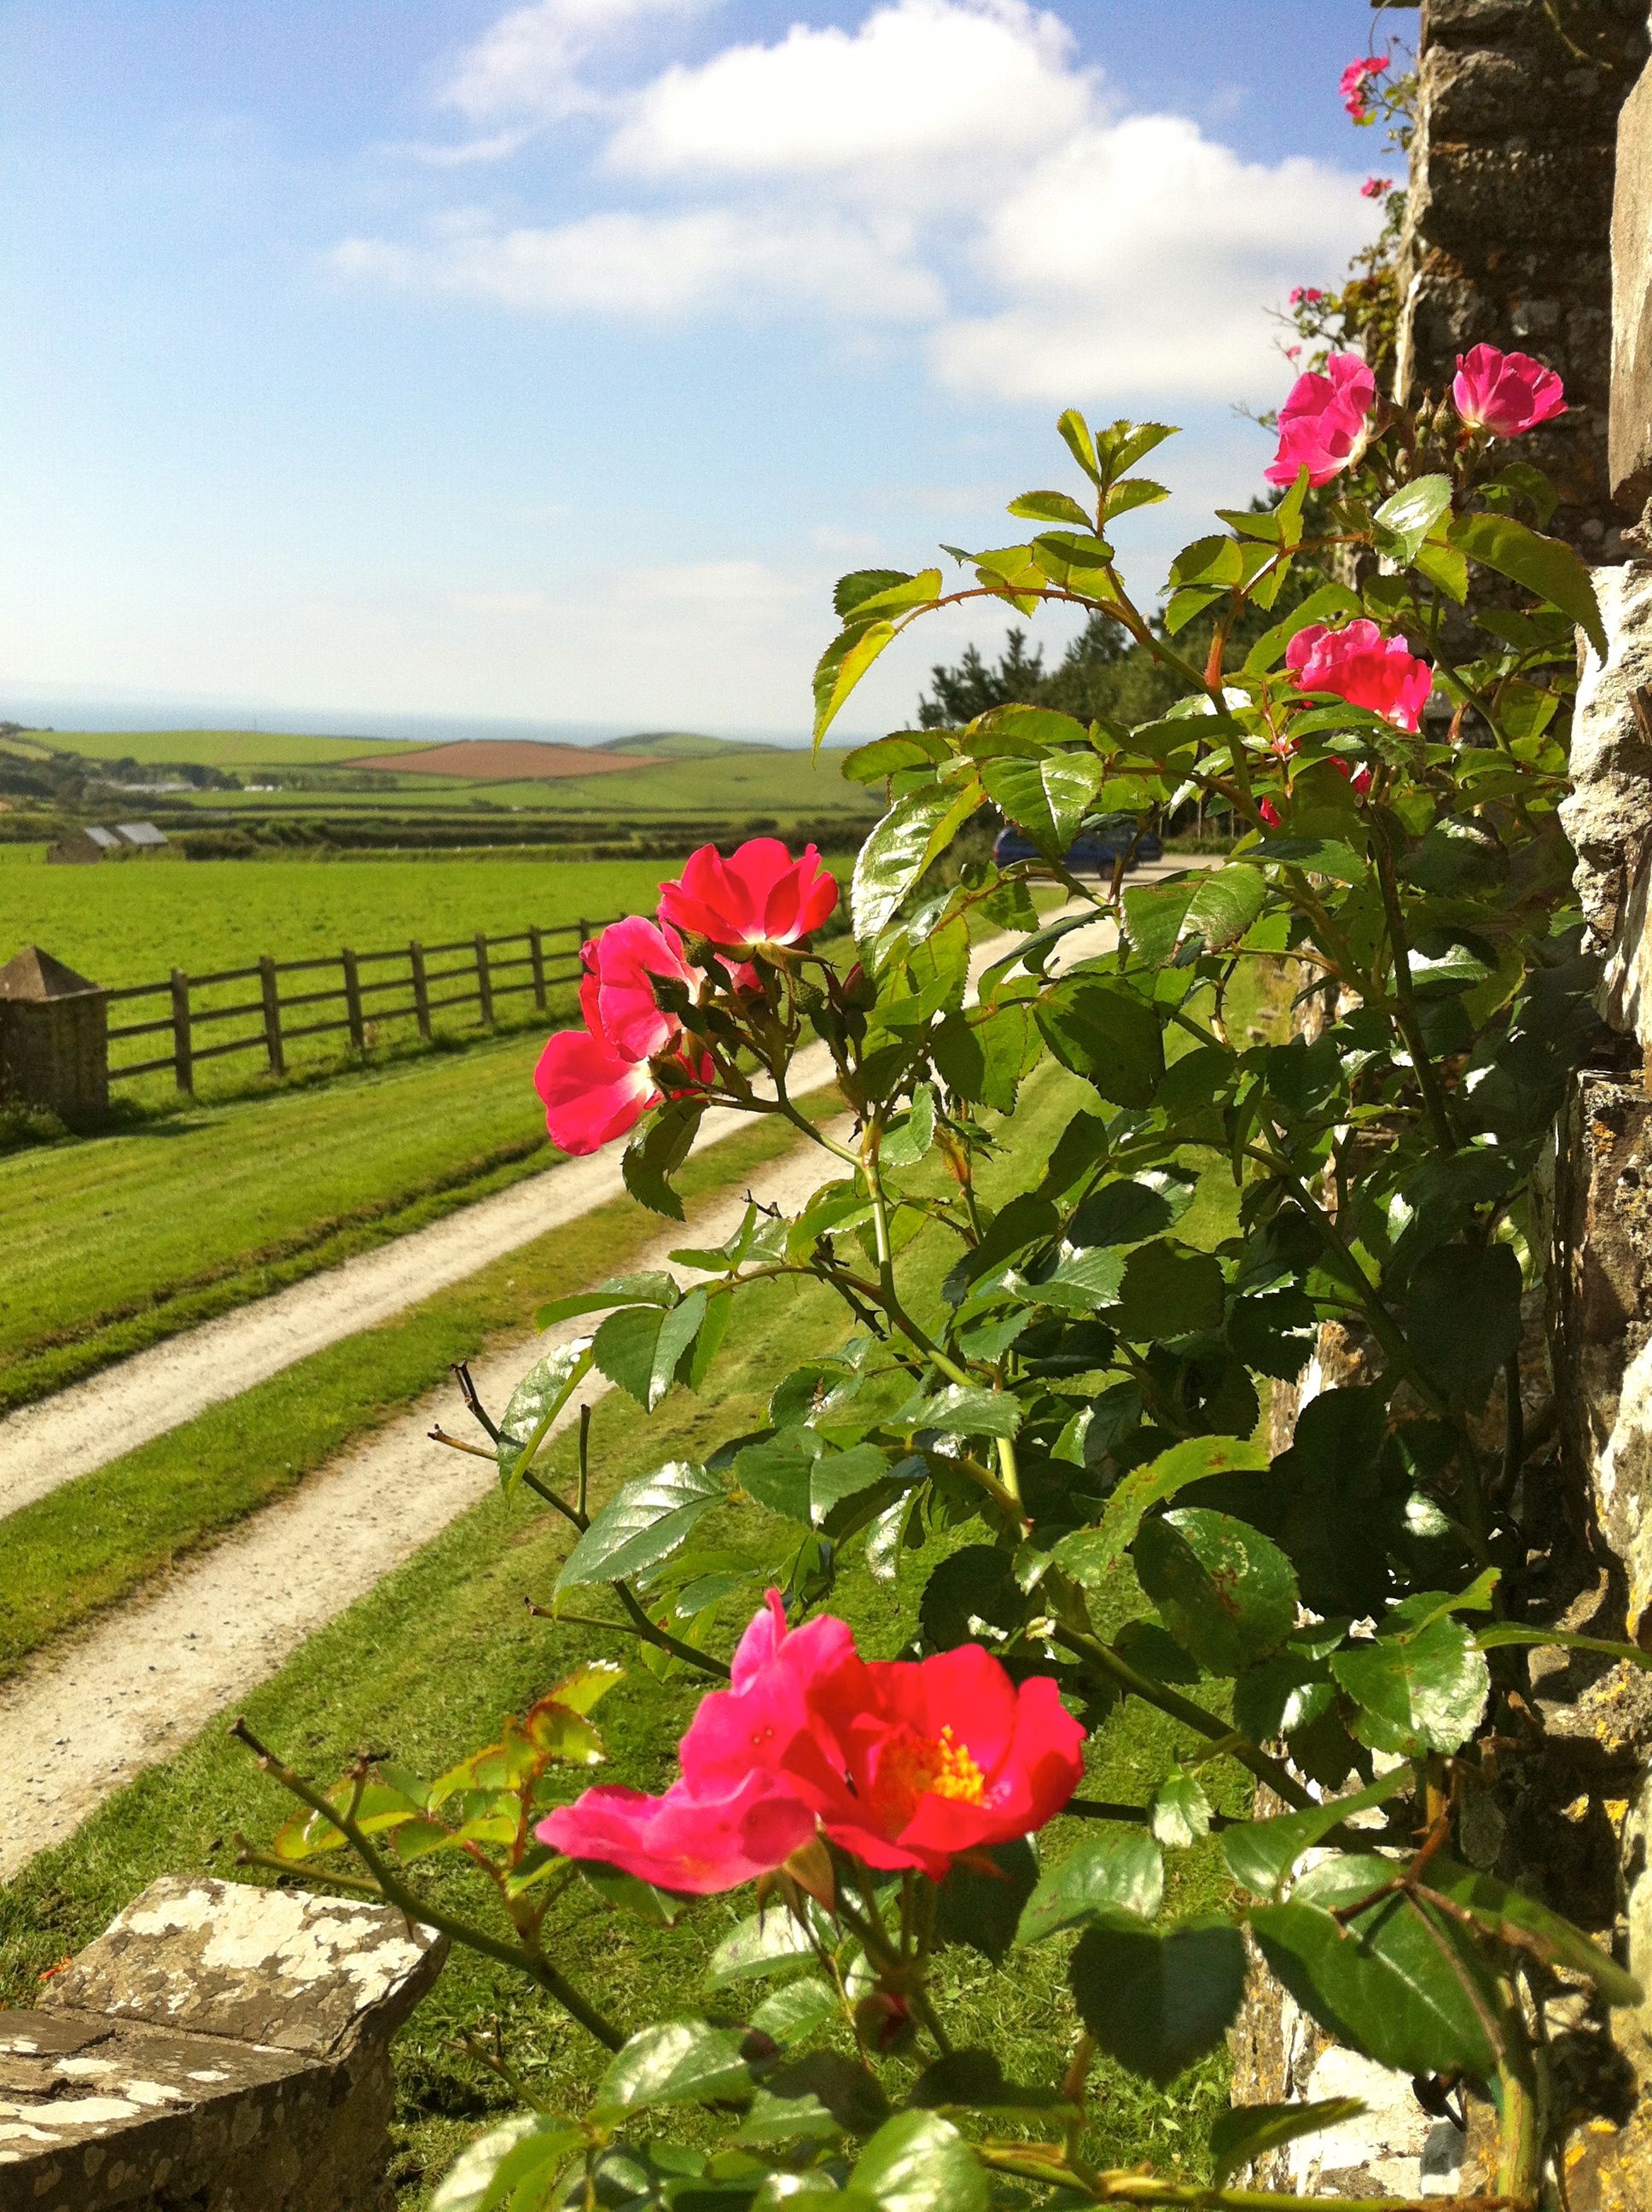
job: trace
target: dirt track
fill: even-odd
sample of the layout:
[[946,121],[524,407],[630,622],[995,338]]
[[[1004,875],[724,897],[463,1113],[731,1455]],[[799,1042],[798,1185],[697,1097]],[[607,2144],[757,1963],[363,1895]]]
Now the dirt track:
[[[0,1690],[0,1766],[8,1778],[6,1817],[0,1824],[0,1881],[8,1880],[38,1851],[67,1838],[108,1795],[190,1741],[211,1718],[274,1672],[300,1645],[495,1486],[493,1464],[432,1444],[426,1433],[438,1418],[454,1429],[464,1425],[452,1385],[427,1398],[166,1580],[66,1643],[54,1644]],[[485,1403],[501,1404],[538,1352],[590,1328],[578,1320],[538,1340],[519,1338],[494,1347],[473,1369]],[[795,1212],[817,1186],[840,1171],[831,1156],[808,1146],[752,1177],[755,1193]],[[690,1227],[671,1226],[635,1260],[637,1268],[665,1267],[670,1250],[686,1240],[719,1242],[737,1226],[746,1204],[744,1188],[690,1212]],[[593,1375],[580,1397],[592,1403],[610,1387]]]
[[[82,1633],[52,1644],[0,1691],[0,1764],[10,1783],[6,1820],[0,1822],[0,1880],[9,1879],[37,1852],[66,1838],[108,1795],[190,1741],[215,1716],[275,1671],[301,1644],[431,1540],[494,1486],[492,1464],[429,1444],[432,1421],[454,1418],[453,1392],[434,1392],[230,1535]],[[591,1207],[621,1188],[616,1158],[608,1155],[559,1168],[518,1189],[139,1358],[3,1425],[0,1510],[136,1443],[132,1421],[149,1419],[152,1436],[186,1417],[179,1395],[192,1389],[203,1404],[235,1395],[257,1377],[247,1364],[255,1339],[272,1374],[308,1349],[354,1332]],[[793,1212],[838,1170],[830,1156],[803,1145],[750,1179],[756,1194]],[[667,1228],[634,1262],[657,1267],[683,1242],[716,1243],[738,1222],[746,1200],[744,1188],[692,1209],[689,1225]],[[495,1344],[474,1368],[485,1400],[501,1401],[528,1364],[532,1339]],[[1112,942],[1111,925],[1097,923],[1066,941],[1067,958],[1090,957]],[[976,971],[1014,940],[998,940],[977,951]],[[589,1326],[576,1321],[538,1340],[545,1347]],[[17,1455],[21,1423],[33,1423],[28,1454]],[[594,1376],[583,1395],[592,1400],[608,1387]],[[79,1466],[58,1464],[78,1446]],[[88,1397],[102,1386],[100,1413]]]

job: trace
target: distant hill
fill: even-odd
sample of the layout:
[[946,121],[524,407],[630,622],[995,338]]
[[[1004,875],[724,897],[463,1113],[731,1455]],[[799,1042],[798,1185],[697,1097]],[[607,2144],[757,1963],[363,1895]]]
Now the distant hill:
[[780,749],[761,741],[732,740],[701,733],[681,732],[655,732],[604,739],[595,750],[682,759],[701,759],[731,754],[773,751]]

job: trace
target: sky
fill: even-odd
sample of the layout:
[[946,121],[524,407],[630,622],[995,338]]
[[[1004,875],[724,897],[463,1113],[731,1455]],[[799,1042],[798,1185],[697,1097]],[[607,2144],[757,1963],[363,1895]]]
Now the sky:
[[[831,633],[830,582],[847,568],[927,566],[938,545],[1013,543],[1007,500],[1072,475],[1053,423],[1064,405],[1183,425],[1154,464],[1177,496],[1121,529],[1127,574],[1145,596],[1210,507],[1248,498],[1272,447],[1243,411],[1273,405],[1290,380],[1276,311],[1292,283],[1333,281],[1378,218],[1358,189],[1381,149],[1342,115],[1336,76],[1372,35],[1370,0],[0,0],[0,717],[155,724],[220,716],[373,731],[412,718],[801,736],[811,665]],[[939,615],[889,654],[845,720],[850,735],[906,722],[931,661],[1003,635],[994,608]]]

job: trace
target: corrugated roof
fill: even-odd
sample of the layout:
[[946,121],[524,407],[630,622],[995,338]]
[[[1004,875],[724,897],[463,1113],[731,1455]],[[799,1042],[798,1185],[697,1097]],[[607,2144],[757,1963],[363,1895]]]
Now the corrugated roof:
[[134,823],[116,824],[117,836],[133,847],[149,848],[165,846],[167,842],[166,836],[151,823]]
[[122,841],[113,831],[97,825],[85,825],[82,833],[88,840],[104,850],[118,850]]

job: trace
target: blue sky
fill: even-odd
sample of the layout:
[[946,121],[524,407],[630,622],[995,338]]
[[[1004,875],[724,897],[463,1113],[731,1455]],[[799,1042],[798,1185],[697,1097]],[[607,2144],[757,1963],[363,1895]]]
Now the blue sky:
[[[801,730],[833,574],[853,565],[920,566],[937,542],[1005,543],[1004,501],[1064,476],[1052,422],[1063,404],[1184,423],[1163,469],[1179,499],[1135,523],[1130,567],[1145,591],[1210,503],[1247,495],[1268,450],[1235,406],[1271,404],[1289,378],[1266,309],[1294,282],[1333,278],[1375,220],[1357,189],[1380,149],[1342,117],[1335,76],[1371,33],[1367,0],[539,0],[508,9],[483,0],[0,0],[0,704],[123,696],[336,718],[346,728],[409,714],[773,732]],[[993,616],[955,615],[878,673],[852,726],[904,720],[929,659],[1003,628]]]

